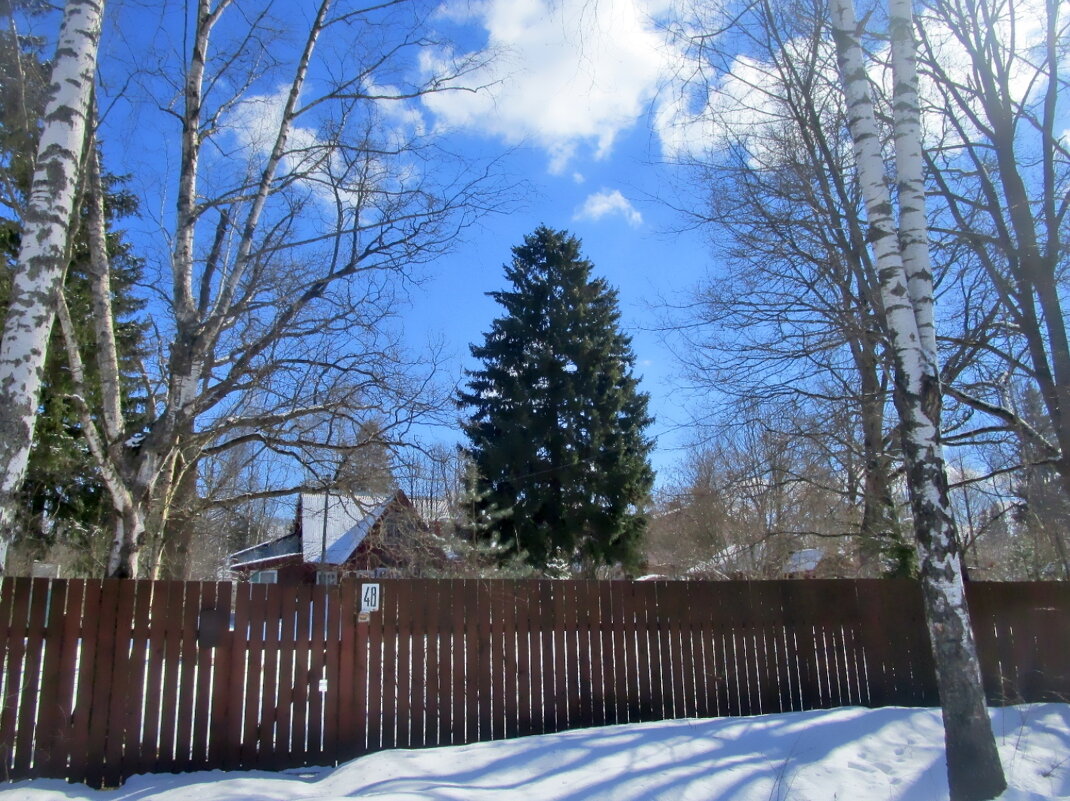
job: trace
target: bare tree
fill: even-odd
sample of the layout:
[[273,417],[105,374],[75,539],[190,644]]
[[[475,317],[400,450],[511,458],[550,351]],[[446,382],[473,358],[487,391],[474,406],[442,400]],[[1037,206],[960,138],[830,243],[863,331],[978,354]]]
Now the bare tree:
[[[959,0],[931,0],[923,5],[918,22],[922,74],[931,80],[931,140],[925,154],[942,209],[933,234],[950,238],[987,278],[1004,327],[1014,336],[982,343],[983,352],[1000,362],[994,377],[951,388],[953,397],[1019,437],[1036,462],[1052,464],[1061,478],[1065,497],[1070,496],[1070,355],[1060,282],[1066,269],[1070,236],[1070,153],[1063,134],[1062,98],[1069,86],[1061,70],[1070,41],[1070,19],[1056,0],[1033,3],[1011,0],[978,3]],[[1049,425],[1037,427],[1018,412],[1007,389],[1020,382],[1037,387]],[[1070,558],[1064,538],[1058,536],[1058,551],[1065,575],[1070,577]]]
[[[430,391],[434,365],[413,361],[400,349],[392,319],[401,281],[446,249],[476,216],[494,206],[496,185],[488,169],[449,157],[420,126],[403,125],[406,103],[429,92],[454,90],[473,63],[447,59],[409,83],[420,52],[431,46],[417,4],[400,0],[367,6],[323,1],[309,11],[274,20],[272,3],[240,8],[227,0],[199,0],[186,20],[168,18],[167,24],[189,24],[188,48],[180,62],[135,77],[157,94],[176,73],[173,102],[160,104],[144,92],[131,98],[165,110],[181,148],[174,179],[175,210],[159,231],[170,252],[161,268],[159,333],[169,346],[146,363],[145,388],[151,399],[147,424],[123,419],[116,392],[105,392],[101,408],[86,411],[85,424],[115,506],[117,523],[107,574],[120,577],[155,571],[156,565],[139,565],[149,525],[162,532],[175,493],[201,461],[240,446],[281,462],[272,487],[254,492],[257,498],[320,490],[337,460],[323,457],[353,447],[337,434],[374,418],[394,440],[436,405]],[[100,311],[96,345],[105,386],[116,385],[107,314]],[[99,300],[107,296],[108,264],[98,251]],[[342,422],[326,429],[327,418]]]
[[831,0],[833,31],[849,112],[850,127],[868,218],[868,241],[874,253],[885,327],[892,349],[895,383],[894,392],[920,559],[923,594],[944,719],[949,781],[952,801],[995,798],[1007,787],[988,716],[965,594],[959,540],[948,496],[947,474],[940,441],[941,396],[926,213],[920,112],[918,103],[913,15],[910,0],[889,0],[889,26],[893,75],[896,205],[891,198],[860,39],[860,29],[851,0]]
[[822,439],[814,435],[814,428],[824,425],[824,420],[807,420],[798,412],[794,420],[782,420],[764,403],[736,406],[738,424],[691,447],[675,479],[663,489],[651,517],[647,551],[650,568],[657,573],[725,578],[778,578],[784,576],[792,554],[809,548],[821,552],[817,576],[856,576],[860,570],[854,545],[857,529],[857,508],[844,489],[845,473],[836,455],[822,448]]
[[[681,209],[697,224],[709,228],[715,248],[729,268],[704,283],[670,326],[683,343],[681,351],[690,379],[705,390],[734,399],[762,399],[781,422],[803,419],[790,410],[805,408],[811,418],[824,416],[830,424],[807,428],[809,434],[840,453],[845,470],[854,480],[844,486],[845,495],[862,509],[856,525],[862,555],[875,572],[911,572],[912,548],[906,547],[892,483],[896,470],[893,439],[886,423],[889,377],[865,230],[864,208],[851,159],[845,107],[836,74],[834,50],[827,36],[826,6],[821,2],[757,2],[734,17],[730,36],[688,36],[691,63],[697,66],[688,89],[709,96],[701,124],[713,136],[696,151],[680,153],[677,159],[708,198],[708,206]],[[718,27],[699,10],[699,31]]]
[[27,467],[46,354],[68,256],[69,231],[86,140],[88,112],[96,73],[95,69],[104,4],[102,0],[67,0],[52,70],[50,94],[45,111],[30,196],[23,217],[21,246],[0,344],[0,572],[5,564],[17,502],[17,494]]

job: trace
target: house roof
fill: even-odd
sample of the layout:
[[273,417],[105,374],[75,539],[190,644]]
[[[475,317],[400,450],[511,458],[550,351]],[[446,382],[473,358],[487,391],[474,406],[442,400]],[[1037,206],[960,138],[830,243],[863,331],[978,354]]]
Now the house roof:
[[301,515],[302,551],[304,562],[341,565],[349,559],[388,510],[392,504],[399,503],[408,506],[408,500],[400,490],[389,495],[369,496],[341,496],[324,493],[302,495]]
[[284,557],[300,554],[301,548],[300,537],[295,533],[274,540],[258,544],[231,554],[230,561],[232,568],[245,567],[250,567],[256,564]]
[[229,555],[231,568],[254,567],[289,557],[299,557],[304,563],[340,565],[348,561],[389,509],[396,504],[412,508],[404,493],[399,490],[386,495],[341,496],[329,493],[305,493],[300,496],[300,515],[298,531],[278,539],[258,544]]

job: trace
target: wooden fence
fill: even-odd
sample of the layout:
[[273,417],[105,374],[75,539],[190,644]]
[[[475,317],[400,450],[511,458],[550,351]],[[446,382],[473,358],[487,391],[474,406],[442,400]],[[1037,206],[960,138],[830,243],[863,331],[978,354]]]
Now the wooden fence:
[[[0,585],[1,664],[0,761],[7,779],[41,776],[113,786],[134,773],[222,768],[275,769],[330,764],[380,749],[466,743],[588,726],[670,718],[741,715],[849,705],[933,705],[938,702],[917,584],[903,581],[651,582],[431,580],[379,580],[381,607],[361,616],[361,582],[335,587],[285,587],[255,584],[6,579]],[[1070,699],[1070,584],[984,583],[969,587],[987,694],[992,703]]]

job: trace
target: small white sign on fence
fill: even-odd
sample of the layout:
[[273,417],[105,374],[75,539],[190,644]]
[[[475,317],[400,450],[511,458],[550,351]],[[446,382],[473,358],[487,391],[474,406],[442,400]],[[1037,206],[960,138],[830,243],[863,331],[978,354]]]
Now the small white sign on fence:
[[366,614],[374,611],[378,611],[380,607],[380,584],[362,584],[361,593],[361,614]]

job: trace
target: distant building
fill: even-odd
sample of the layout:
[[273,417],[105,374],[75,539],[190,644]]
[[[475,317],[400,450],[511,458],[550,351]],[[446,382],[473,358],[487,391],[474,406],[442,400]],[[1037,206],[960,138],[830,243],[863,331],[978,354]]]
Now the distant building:
[[809,548],[796,551],[792,553],[783,568],[784,576],[790,578],[800,578],[813,577],[825,556],[823,549]]
[[294,530],[285,536],[244,549],[229,556],[230,570],[240,579],[254,582],[287,584],[304,583],[335,584],[343,575],[374,576],[420,575],[423,571],[443,561],[446,557],[431,541],[424,523],[403,491],[399,490],[385,495],[346,496],[329,493],[305,493],[300,496]]

